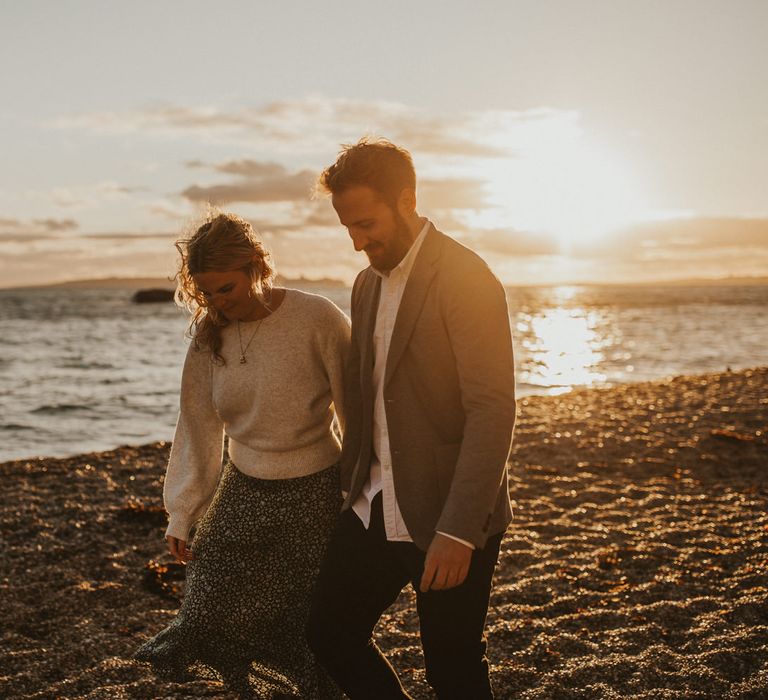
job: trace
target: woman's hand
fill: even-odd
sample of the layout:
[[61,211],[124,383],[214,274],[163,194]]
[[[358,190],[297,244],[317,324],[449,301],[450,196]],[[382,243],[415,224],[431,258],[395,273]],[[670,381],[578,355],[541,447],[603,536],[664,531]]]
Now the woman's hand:
[[171,536],[165,536],[168,543],[170,553],[180,562],[186,563],[194,559],[194,555],[191,549],[187,547],[187,541]]

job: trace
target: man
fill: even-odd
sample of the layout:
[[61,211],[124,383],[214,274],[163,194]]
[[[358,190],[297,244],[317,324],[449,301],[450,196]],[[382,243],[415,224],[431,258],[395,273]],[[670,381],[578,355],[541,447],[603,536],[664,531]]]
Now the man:
[[491,583],[503,533],[511,518],[506,468],[515,418],[513,353],[505,291],[484,262],[473,252],[443,234],[416,212],[416,178],[410,154],[386,140],[364,140],[343,150],[337,161],[321,175],[320,185],[332,195],[332,203],[356,250],[365,252],[371,265],[357,276],[352,293],[352,345],[341,474],[346,499],[319,576],[307,634],[316,656],[351,699],[408,698],[393,670],[371,638],[376,621],[409,581],[415,587],[427,680],[440,698],[492,698],[484,633]]

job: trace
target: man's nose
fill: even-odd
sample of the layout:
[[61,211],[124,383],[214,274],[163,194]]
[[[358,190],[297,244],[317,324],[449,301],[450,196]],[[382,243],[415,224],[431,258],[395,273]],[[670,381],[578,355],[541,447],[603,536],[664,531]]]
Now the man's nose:
[[358,252],[362,251],[369,244],[369,239],[363,233],[350,231],[349,235],[353,243],[354,249]]

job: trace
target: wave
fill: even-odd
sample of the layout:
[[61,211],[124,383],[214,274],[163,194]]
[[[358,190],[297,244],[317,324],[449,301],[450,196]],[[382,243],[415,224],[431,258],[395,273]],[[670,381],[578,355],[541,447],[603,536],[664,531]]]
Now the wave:
[[[88,296],[58,289],[56,293],[0,292],[0,317],[4,329],[0,342],[0,413],[18,426],[0,427],[0,461],[10,455],[28,455],[33,437],[36,452],[49,454],[78,453],[106,445],[171,438],[178,410],[179,380],[187,347],[184,332],[188,320],[174,308],[137,310],[122,291],[104,291]],[[761,287],[635,287],[511,288],[507,289],[517,360],[517,397],[561,394],[583,385],[600,386],[667,376],[734,370],[765,364],[768,328],[764,321],[768,298],[768,285]],[[348,313],[348,290],[340,290],[331,297]],[[34,436],[24,424],[36,426]]]
[[92,412],[93,410],[90,406],[81,404],[72,404],[62,403],[60,404],[53,404],[40,406],[30,411],[30,413],[40,415],[55,415],[72,412]]
[[115,365],[108,363],[92,362],[72,361],[70,362],[63,362],[56,365],[56,368],[61,369],[82,369],[86,370],[115,369]]

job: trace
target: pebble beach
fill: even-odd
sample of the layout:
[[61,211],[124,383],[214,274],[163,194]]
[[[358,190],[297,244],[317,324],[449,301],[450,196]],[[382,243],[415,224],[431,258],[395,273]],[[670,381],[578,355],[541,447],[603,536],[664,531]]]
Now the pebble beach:
[[[530,396],[520,401],[510,471],[515,518],[504,539],[487,624],[492,679],[497,698],[529,700],[670,700],[674,699],[757,700],[768,697],[768,366],[754,369],[581,390],[553,397]],[[161,489],[169,443],[155,443],[60,459],[30,459],[1,463],[0,531],[0,698],[235,698],[213,680],[195,680],[182,684],[163,682],[129,656],[173,617],[183,590],[183,570],[165,554]],[[376,634],[413,698],[433,698],[424,678],[412,592],[407,589],[380,622]]]

